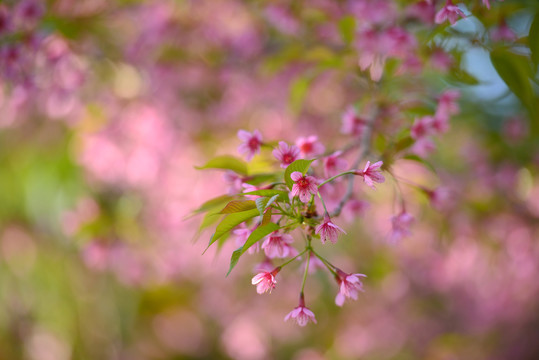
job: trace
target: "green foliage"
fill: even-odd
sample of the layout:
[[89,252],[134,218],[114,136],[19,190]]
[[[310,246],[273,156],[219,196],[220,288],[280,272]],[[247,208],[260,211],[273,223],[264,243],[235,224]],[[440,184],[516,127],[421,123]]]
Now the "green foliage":
[[247,165],[244,161],[236,157],[228,155],[221,155],[223,156],[218,156],[210,160],[204,165],[199,167],[194,167],[197,169],[218,169],[231,170],[239,174],[244,175],[248,175]]
[[535,118],[537,113],[537,103],[533,89],[529,79],[534,75],[528,58],[510,51],[504,48],[497,48],[490,53],[490,58],[495,69],[511,91],[518,97],[524,106],[528,109],[531,118]]
[[528,43],[531,53],[531,58],[535,67],[535,71],[539,65],[539,12],[537,12],[531,25],[528,37]]
[[255,201],[249,200],[236,200],[228,203],[220,212],[220,214],[229,214],[246,211],[257,208],[257,204],[255,204]]

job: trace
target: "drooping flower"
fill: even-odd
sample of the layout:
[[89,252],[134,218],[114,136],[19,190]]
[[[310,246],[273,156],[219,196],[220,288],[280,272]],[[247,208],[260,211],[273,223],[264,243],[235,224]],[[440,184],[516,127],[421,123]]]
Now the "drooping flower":
[[440,24],[448,20],[453,25],[458,20],[459,16],[464,18],[466,16],[460,8],[452,3],[452,0],[447,0],[445,6],[436,13],[435,19],[435,23]]
[[272,271],[270,272],[261,272],[254,276],[251,281],[253,285],[256,285],[258,294],[262,294],[266,292],[270,291],[275,288],[276,282],[277,282],[275,278],[276,275],[280,270],[279,266]]
[[262,135],[258,130],[254,130],[252,134],[247,131],[243,130],[239,130],[237,134],[238,138],[244,142],[237,148],[239,152],[245,155],[248,162],[254,157],[254,155],[260,152],[260,148],[262,144]]
[[267,257],[272,258],[284,258],[296,254],[296,250],[289,244],[293,244],[293,238],[288,234],[282,234],[278,232],[273,232],[266,238],[261,246],[265,253]]
[[336,279],[339,285],[339,291],[335,299],[335,305],[342,306],[346,298],[351,298],[357,300],[359,292],[363,292],[363,285],[361,281],[360,277],[366,277],[366,275],[358,273],[354,274],[348,274],[344,272],[337,268],[337,274]]
[[312,195],[316,194],[318,190],[317,185],[317,179],[311,176],[305,175],[305,176],[300,172],[295,171],[291,175],[291,179],[295,182],[290,193],[291,197],[299,196],[300,201],[304,203],[308,203]]
[[385,177],[381,173],[380,169],[384,162],[379,161],[371,165],[369,160],[366,165],[363,171],[356,171],[355,174],[358,175],[363,176],[364,181],[367,185],[373,189],[375,189],[374,183],[382,183],[385,181]]
[[342,151],[338,151],[324,158],[324,162],[323,160],[325,176],[329,178],[336,175],[340,172],[345,170],[348,166],[348,162],[340,157],[342,155]]
[[303,327],[307,325],[309,321],[311,321],[316,324],[317,322],[314,314],[309,308],[305,307],[305,303],[303,293],[300,296],[299,306],[295,308],[289,313],[285,316],[284,321],[288,321],[291,318],[295,320],[298,325]]
[[324,222],[316,227],[315,233],[320,235],[321,241],[324,245],[327,240],[328,240],[335,244],[338,239],[339,233],[347,234],[343,229],[336,225],[332,222],[330,217],[326,214],[324,218]]
[[309,157],[315,157],[322,154],[324,152],[325,148],[322,143],[318,141],[318,136],[313,135],[308,137],[300,137],[296,140],[296,144],[300,151],[302,156],[306,158]]
[[390,236],[390,242],[394,243],[399,241],[407,236],[411,235],[410,227],[414,221],[414,217],[410,214],[404,211],[403,210],[400,214],[396,215],[391,218],[392,228]]
[[273,150],[273,154],[278,161],[279,159],[281,168],[285,168],[297,159],[300,155],[300,151],[298,147],[294,145],[289,146],[285,141],[279,141],[279,147]]

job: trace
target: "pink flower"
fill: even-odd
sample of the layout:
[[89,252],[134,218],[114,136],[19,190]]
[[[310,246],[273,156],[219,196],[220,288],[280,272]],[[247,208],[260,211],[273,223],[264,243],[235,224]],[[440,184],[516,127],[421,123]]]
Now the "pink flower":
[[299,196],[300,200],[304,203],[308,203],[312,195],[316,194],[318,190],[317,185],[317,179],[311,176],[305,175],[305,176],[300,172],[295,171],[291,175],[291,179],[295,182],[290,193],[291,197]]
[[262,294],[268,291],[271,293],[271,290],[275,288],[276,281],[275,276],[280,270],[278,266],[277,268],[270,272],[261,272],[256,275],[252,278],[252,284],[257,286],[257,294]]
[[[326,267],[322,261],[311,252],[310,251],[309,258],[309,267],[308,272],[309,274],[313,274],[318,269],[324,270]],[[305,261],[305,265],[307,264]]]
[[434,119],[430,116],[425,116],[420,118],[416,118],[413,125],[411,129],[411,137],[416,140],[424,137],[431,134],[433,131],[432,125],[434,121]]
[[435,23],[440,24],[447,20],[453,25],[458,20],[459,16],[466,17],[466,16],[459,7],[454,5],[451,0],[447,0],[445,6],[436,13],[435,19]]
[[227,185],[227,189],[229,194],[231,195],[236,194],[242,191],[242,186],[243,180],[241,176],[230,170],[227,170],[223,175],[224,180]]
[[356,110],[353,106],[349,106],[346,110],[342,116],[342,126],[341,131],[343,134],[347,134],[355,136],[361,136],[367,127],[367,123],[366,119],[362,118],[358,115]]
[[346,298],[351,298],[357,300],[359,292],[363,292],[363,285],[361,281],[360,277],[366,277],[366,275],[357,273],[358,274],[348,274],[338,269],[337,272],[337,281],[339,285],[339,291],[335,299],[335,305],[342,306]]
[[345,170],[348,166],[348,162],[340,157],[342,155],[342,151],[338,151],[324,158],[324,168],[325,176],[329,178],[336,175],[340,172]]
[[[249,236],[251,235],[252,231],[249,229],[243,224],[238,228],[232,231],[232,232],[236,237],[236,246],[243,246],[246,242]],[[258,241],[257,243],[252,246],[248,249],[248,253],[252,254],[259,251],[260,249],[260,245]]]
[[324,218],[324,222],[316,227],[315,233],[320,235],[321,241],[324,245],[327,240],[329,240],[334,244],[337,242],[340,231],[345,234],[347,233],[341,228],[333,223],[332,222],[330,217],[326,214]]
[[450,116],[454,115],[459,113],[460,109],[457,101],[460,96],[460,92],[457,90],[447,90],[441,95],[439,100],[437,109],[432,123],[432,127],[436,133],[442,133],[446,132],[449,128],[449,120]]
[[11,15],[7,7],[3,4],[1,4],[0,7],[0,34],[1,34],[10,30],[11,28]]
[[436,146],[430,138],[424,137],[416,141],[412,147],[411,152],[421,157],[425,157],[432,153],[436,148]]
[[281,234],[278,232],[273,232],[266,238],[262,245],[262,249],[264,249],[266,256],[270,258],[284,258],[296,254],[296,250],[290,245],[294,242],[292,236],[285,234]]
[[23,0],[18,3],[14,9],[14,18],[18,24],[24,27],[33,27],[37,24],[38,20],[42,17],[44,13],[44,9],[43,4],[35,0]]
[[390,236],[390,241],[395,242],[399,241],[407,236],[411,235],[410,227],[414,220],[412,215],[404,211],[403,210],[400,214],[396,215],[391,218],[392,226],[392,230]]
[[318,136],[313,135],[306,138],[304,137],[300,137],[296,140],[296,144],[300,151],[303,157],[315,157],[323,153],[325,148],[318,140]]
[[316,324],[317,322],[314,313],[309,309],[305,305],[303,293],[300,296],[299,306],[293,309],[290,313],[285,316],[284,321],[288,321],[291,318],[295,320],[299,326],[305,326],[310,321]]
[[440,210],[446,208],[451,201],[451,191],[446,187],[441,186],[433,190],[424,189],[429,199],[431,204],[435,209]]
[[383,183],[385,180],[384,176],[381,173],[380,167],[384,164],[381,160],[371,165],[369,160],[366,165],[363,171],[358,171],[354,173],[357,175],[363,176],[364,181],[367,185],[375,190],[374,183]]
[[299,157],[300,151],[298,147],[294,145],[289,146],[285,141],[279,141],[279,147],[273,150],[273,154],[277,160],[281,161],[280,168],[285,168],[293,162]]
[[239,130],[237,134],[238,138],[244,142],[237,148],[239,152],[245,155],[248,162],[254,157],[254,155],[260,152],[260,148],[262,144],[262,136],[258,130],[254,130],[252,134],[244,130]]

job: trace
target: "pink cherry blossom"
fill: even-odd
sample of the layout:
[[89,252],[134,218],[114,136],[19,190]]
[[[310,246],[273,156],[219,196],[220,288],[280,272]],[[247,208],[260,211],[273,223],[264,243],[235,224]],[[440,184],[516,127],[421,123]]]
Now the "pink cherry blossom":
[[299,326],[303,326],[302,327],[307,325],[309,321],[311,321],[316,324],[317,322],[314,314],[309,308],[302,306],[298,306],[288,314],[286,316],[284,320],[287,321],[291,318],[295,320]]
[[261,272],[254,276],[251,281],[253,285],[256,285],[258,294],[262,294],[266,292],[270,291],[275,288],[276,281],[275,276],[280,270],[280,268],[276,268],[270,272]]
[[276,159],[280,161],[281,168],[285,168],[298,158],[300,154],[300,151],[298,147],[294,145],[289,146],[286,142],[280,140],[279,147],[273,150],[273,154]]
[[244,130],[239,130],[237,134],[238,138],[244,142],[238,147],[238,151],[244,155],[249,162],[254,156],[256,154],[260,152],[260,148],[262,144],[262,135],[258,130],[254,130],[252,134]]
[[[241,224],[238,228],[232,231],[232,232],[236,237],[236,246],[240,247],[244,245],[250,235],[251,235],[252,231],[249,229],[243,224]],[[260,243],[258,242],[248,248],[248,253],[253,254],[259,251],[260,249]]]
[[295,171],[291,175],[291,179],[295,182],[290,193],[291,197],[299,196],[300,201],[304,203],[308,203],[312,195],[316,194],[318,190],[317,183],[318,183],[317,179],[311,176],[305,175],[305,176],[300,172]]
[[342,116],[342,125],[341,132],[344,134],[356,136],[361,136],[367,127],[367,120],[359,116],[354,106],[349,106],[346,110]]
[[321,241],[324,245],[327,240],[328,240],[335,244],[338,239],[339,233],[347,234],[343,229],[333,223],[328,215],[325,215],[324,222],[316,227],[315,233],[320,235]]
[[436,150],[436,146],[434,142],[429,138],[427,137],[423,137],[416,141],[410,149],[412,153],[417,155],[421,157],[426,157]]
[[425,116],[420,118],[416,118],[413,125],[411,129],[411,137],[416,140],[424,137],[431,134],[433,131],[432,125],[434,121],[433,117],[429,116]]
[[337,270],[337,281],[339,285],[339,291],[335,299],[336,305],[341,306],[343,305],[346,298],[351,298],[357,300],[359,292],[363,292],[363,285],[360,278],[362,277],[366,277],[366,275],[357,273],[358,274],[348,274],[340,270]]
[[236,194],[242,191],[242,186],[243,180],[241,176],[236,173],[232,171],[228,170],[223,174],[223,178],[225,182],[227,185],[227,192],[231,195]]
[[434,208],[438,210],[442,210],[447,207],[447,206],[451,201],[451,191],[446,187],[441,186],[433,190],[426,189],[425,191],[429,199],[431,204]]
[[414,217],[410,214],[404,211],[403,210],[400,214],[396,215],[391,218],[392,228],[390,236],[390,242],[395,243],[408,236],[411,235],[410,227],[414,221]]
[[459,7],[453,4],[451,0],[447,0],[445,6],[436,13],[435,19],[435,23],[440,24],[447,20],[453,25],[458,20],[459,16],[464,18],[466,16],[463,12]]
[[265,239],[261,247],[264,249],[266,256],[270,258],[284,258],[293,255],[297,253],[295,249],[289,245],[293,243],[293,238],[288,234],[282,234],[278,232],[273,232]]
[[288,321],[291,318],[295,320],[299,326],[303,326],[307,325],[309,321],[311,321],[316,324],[317,322],[314,314],[309,308],[305,307],[305,303],[303,293],[301,293],[300,297],[299,306],[293,309],[290,313],[285,316],[284,321]]
[[326,177],[330,177],[334,176],[348,168],[348,162],[340,157],[342,155],[342,151],[338,151],[325,158],[323,162],[324,166],[324,172]]
[[325,151],[325,147],[322,143],[318,141],[318,136],[314,135],[306,137],[300,137],[296,140],[296,144],[300,151],[302,156],[305,158],[311,158],[320,155]]
[[369,160],[366,165],[363,171],[356,171],[355,174],[358,175],[363,176],[364,181],[367,185],[375,190],[374,183],[382,183],[385,181],[385,177],[381,173],[380,169],[384,162],[379,161],[371,165]]

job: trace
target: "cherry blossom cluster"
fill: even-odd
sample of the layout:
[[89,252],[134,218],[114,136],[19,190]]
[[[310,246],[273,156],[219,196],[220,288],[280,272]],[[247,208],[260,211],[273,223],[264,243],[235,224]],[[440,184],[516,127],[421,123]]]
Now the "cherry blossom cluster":
[[[356,299],[363,290],[362,280],[366,275],[359,273],[346,273],[323,256],[320,247],[336,245],[347,232],[333,220],[342,215],[346,218],[353,218],[366,208],[365,196],[354,190],[354,180],[360,178],[365,186],[360,192],[376,190],[377,185],[384,183],[388,174],[395,182],[413,186],[428,196],[434,207],[442,207],[449,194],[443,187],[432,189],[416,185],[391,173],[391,165],[376,157],[368,147],[377,122],[375,117],[361,116],[353,105],[343,113],[341,132],[352,142],[340,149],[329,150],[316,135],[300,136],[292,143],[284,141],[267,141],[260,131],[239,130],[237,134],[240,144],[237,149],[247,162],[233,156],[221,156],[209,161],[205,167],[225,169],[224,178],[228,186],[228,196],[218,198],[222,205],[217,204],[215,215],[223,216],[210,241],[210,246],[229,231],[235,238],[237,249],[231,257],[231,271],[244,253],[254,254],[261,253],[264,259],[256,268],[258,272],[251,280],[259,295],[276,289],[278,277],[284,267],[299,261],[304,262],[304,275],[301,287],[298,306],[287,315],[285,320],[293,319],[303,327],[310,321],[316,322],[315,315],[305,304],[304,289],[308,273],[317,268],[327,269],[339,288],[334,302],[341,307],[347,299]],[[435,148],[431,138],[448,130],[450,117],[458,113],[458,91],[448,90],[439,96],[436,110],[432,115],[416,118],[408,130],[408,153],[425,156]],[[389,219],[392,229],[387,240],[393,244],[410,235],[414,217],[406,210],[404,198],[401,193],[400,210]],[[268,171],[251,173],[248,169],[255,163],[270,163]],[[359,156],[353,163],[349,161],[350,155],[358,152]]]

